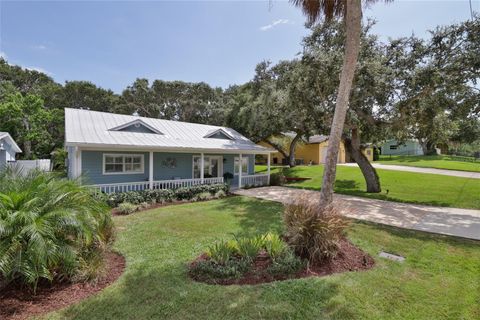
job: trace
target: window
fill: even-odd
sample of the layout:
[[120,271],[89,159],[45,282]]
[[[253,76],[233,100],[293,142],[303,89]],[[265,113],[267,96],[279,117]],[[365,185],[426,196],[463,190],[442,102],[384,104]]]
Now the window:
[[[242,174],[247,173],[248,173],[248,157],[242,157]],[[234,160],[234,174],[239,174],[239,157],[235,157]]]
[[103,174],[123,174],[144,173],[144,155],[130,154],[104,154],[104,159]]
[[399,147],[396,145],[390,145],[389,149],[390,147],[390,150],[395,150]]

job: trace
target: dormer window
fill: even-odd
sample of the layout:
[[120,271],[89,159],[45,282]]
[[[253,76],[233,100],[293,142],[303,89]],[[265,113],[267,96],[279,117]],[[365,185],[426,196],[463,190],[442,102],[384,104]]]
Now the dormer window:
[[136,120],[132,121],[117,127],[110,129],[110,131],[114,131],[133,132],[141,133],[158,134],[164,134],[146,123],[140,119]]
[[229,140],[235,140],[231,135],[224,130],[223,129],[219,129],[208,133],[203,137],[206,138],[222,139]]

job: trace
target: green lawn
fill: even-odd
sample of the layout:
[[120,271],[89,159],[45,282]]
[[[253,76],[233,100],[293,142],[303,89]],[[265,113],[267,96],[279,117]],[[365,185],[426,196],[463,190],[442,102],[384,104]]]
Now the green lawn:
[[[480,209],[480,180],[429,174],[414,173],[388,170],[376,170],[379,175],[383,192],[380,194],[371,194],[365,192],[366,188],[363,176],[359,168],[355,167],[338,166],[335,192],[339,193],[400,202],[406,202],[441,206]],[[298,166],[294,168],[285,168],[284,171],[287,176],[298,177],[308,177],[313,179],[301,182],[288,184],[288,186],[318,190],[321,186],[323,170],[323,165],[316,166]],[[256,166],[258,173],[265,170],[265,166]],[[279,170],[278,167],[271,171],[275,172]],[[386,190],[390,191],[386,195]]]
[[374,162],[377,163],[395,165],[402,165],[406,166],[423,167],[442,169],[455,170],[465,171],[480,172],[480,160],[474,161],[474,158],[465,158],[472,161],[461,161],[457,160],[461,157],[455,157],[443,155],[433,156],[388,156],[384,155],[380,156],[380,160]]
[[[193,282],[186,276],[187,264],[216,239],[231,237],[235,234],[252,235],[268,231],[281,231],[281,204],[239,197],[231,197],[222,200],[166,207],[114,218],[119,231],[115,248],[126,257],[127,267],[123,276],[114,284],[95,296],[62,311],[44,316],[48,319],[309,319],[480,319],[480,243],[358,222],[352,223],[348,230],[348,238],[376,259],[376,267],[365,272],[339,274],[321,278],[309,278],[252,286],[216,286]],[[382,250],[403,255],[407,258],[404,264],[378,258],[378,253]]]

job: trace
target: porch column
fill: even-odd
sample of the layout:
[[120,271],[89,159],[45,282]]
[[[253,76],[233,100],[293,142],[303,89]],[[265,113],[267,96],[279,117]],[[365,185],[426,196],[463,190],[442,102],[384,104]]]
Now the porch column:
[[270,185],[270,162],[271,156],[270,151],[267,156],[267,172],[268,176],[267,181],[267,185]]
[[204,182],[204,153],[201,153],[201,159],[200,168],[200,172],[201,184],[205,183]]
[[154,163],[153,156],[153,151],[150,151],[149,154],[149,189],[153,189],[153,161]]
[[238,184],[239,190],[242,186],[242,155],[240,152],[239,157],[239,177],[238,175],[239,179]]

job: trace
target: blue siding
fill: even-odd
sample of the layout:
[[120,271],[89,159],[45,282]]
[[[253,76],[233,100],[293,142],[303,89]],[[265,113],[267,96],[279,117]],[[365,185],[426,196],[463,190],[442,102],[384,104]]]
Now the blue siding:
[[[175,178],[188,179],[192,179],[192,168],[193,154],[187,153],[154,153],[154,180],[170,180]],[[176,168],[170,168],[164,163],[168,158],[175,159],[176,163]]]
[[[105,184],[112,183],[135,182],[148,181],[149,156],[149,152],[112,152],[90,151],[82,151],[82,175],[84,176],[85,184]],[[117,174],[103,175],[103,153],[114,154],[144,154],[144,174]]]
[[72,179],[74,176],[73,177],[74,161],[75,151],[74,147],[67,147],[68,156],[67,159],[67,174],[68,178]]
[[[86,184],[105,184],[112,183],[133,182],[148,181],[149,173],[149,152],[113,152],[91,151],[82,151],[82,175],[84,176]],[[192,168],[193,155],[201,155],[197,153],[161,153],[155,152],[153,156],[154,158],[154,180],[169,180],[177,178],[186,179],[191,179],[193,174]],[[123,174],[103,175],[103,153],[116,154],[143,154],[145,159],[144,174]],[[223,173],[229,172],[234,174],[234,158],[236,155],[231,154],[223,155]],[[254,174],[254,155],[245,155],[249,160],[249,170],[248,174]],[[176,164],[175,168],[169,168],[167,159],[175,159]],[[69,165],[74,154],[72,148],[69,152]],[[233,183],[238,183],[238,178],[236,177]],[[218,156],[218,154],[211,154],[213,156]],[[206,158],[209,154],[205,154]]]

